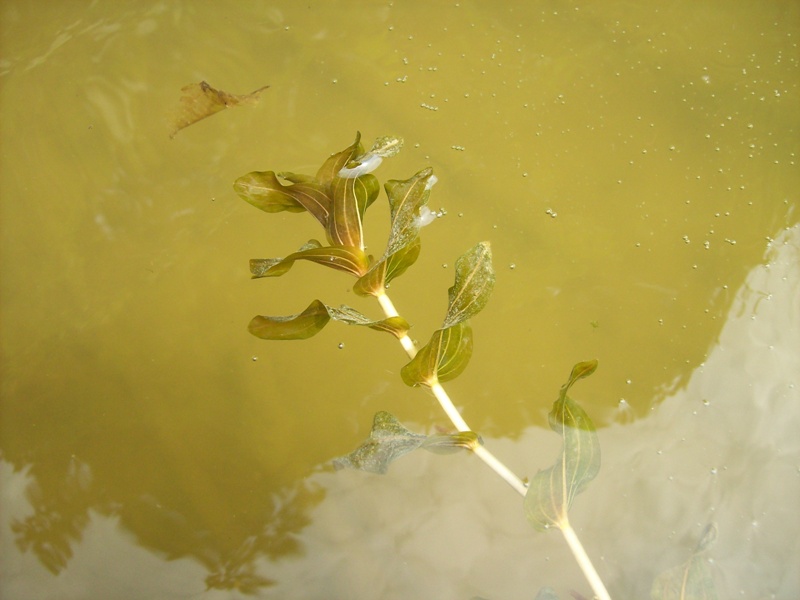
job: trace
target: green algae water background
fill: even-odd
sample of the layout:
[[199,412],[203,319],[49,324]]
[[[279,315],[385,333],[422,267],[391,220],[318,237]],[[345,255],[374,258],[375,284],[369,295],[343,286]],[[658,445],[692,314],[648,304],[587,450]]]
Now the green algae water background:
[[[331,459],[349,452],[368,434],[374,412],[386,409],[421,432],[448,426],[432,398],[401,383],[405,355],[391,337],[333,323],[309,342],[266,342],[247,334],[247,322],[256,314],[295,314],[316,296],[379,316],[378,306],[351,293],[352,279],[303,264],[278,280],[249,280],[248,259],[285,255],[320,233],[308,214],[262,214],[235,196],[232,181],[253,169],[309,173],[361,131],[367,145],[379,135],[402,136],[405,148],[375,171],[380,180],[403,179],[430,165],[438,177],[429,205],[445,214],[423,229],[420,261],[391,287],[392,298],[421,341],[442,321],[456,257],[481,240],[491,241],[498,281],[488,307],[472,322],[475,346],[471,364],[447,390],[490,449],[523,477],[551,466],[560,445],[545,416],[574,362],[597,357],[601,367],[573,393],[596,423],[603,458],[599,476],[574,502],[570,518],[613,598],[646,598],[657,575],[686,561],[709,522],[719,535],[707,554],[719,598],[795,598],[800,592],[797,500],[800,490],[800,239],[798,150],[800,9],[795,2],[156,2],[8,2],[0,6],[0,460],[0,598],[531,598],[546,585],[563,597],[591,593],[557,532],[536,533],[526,522],[520,498],[472,456],[411,454],[393,463],[387,476],[328,471]],[[169,136],[183,85],[203,81],[237,95],[268,85],[257,105],[231,108]],[[365,218],[367,250],[380,255],[389,226],[384,194]]]

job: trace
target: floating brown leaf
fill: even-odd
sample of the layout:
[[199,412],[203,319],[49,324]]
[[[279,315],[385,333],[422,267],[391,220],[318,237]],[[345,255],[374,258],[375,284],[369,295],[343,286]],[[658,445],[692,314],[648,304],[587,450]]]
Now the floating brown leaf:
[[244,104],[253,104],[257,103],[260,93],[270,86],[265,86],[245,95],[234,95],[214,88],[204,81],[184,86],[181,90],[183,94],[180,100],[180,104],[172,119],[170,126],[170,137],[173,138],[180,130],[220,111],[227,108]]

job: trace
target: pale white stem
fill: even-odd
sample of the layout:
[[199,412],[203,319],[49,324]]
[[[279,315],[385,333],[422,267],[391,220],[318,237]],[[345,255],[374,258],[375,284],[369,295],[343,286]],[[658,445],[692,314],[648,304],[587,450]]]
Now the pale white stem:
[[[559,526],[578,564],[596,596],[600,600],[611,600],[609,595],[591,561],[585,551],[577,535],[565,517]],[[526,495],[528,489],[524,482],[489,451],[483,446],[477,446],[471,450],[477,456],[522,496]],[[430,388],[442,408],[455,427],[460,431],[472,431],[463,418],[440,383],[436,382]],[[377,298],[386,316],[391,317],[400,316],[389,297],[384,293],[378,295]],[[416,355],[417,349],[413,341],[406,335],[399,339],[401,344],[411,359]]]
[[[398,317],[399,315],[390,298],[384,293],[377,296],[377,298],[387,318],[394,317]],[[408,335],[403,335],[399,340],[404,349],[411,359],[415,356],[417,351],[416,346]]]
[[[521,479],[517,476],[488,450],[483,446],[476,446],[473,451],[480,459],[521,495],[524,497],[527,491],[527,487]],[[458,431],[473,431],[465,421],[445,390],[438,382],[433,382],[431,390],[442,408]],[[384,293],[377,296],[378,301],[387,317],[394,317],[399,315],[390,298]],[[405,335],[398,340],[412,359],[417,353],[416,346],[409,336]]]
[[596,596],[600,600],[612,600],[602,581],[585,551],[577,535],[574,530],[566,519],[559,525],[563,535],[568,544],[573,555]]

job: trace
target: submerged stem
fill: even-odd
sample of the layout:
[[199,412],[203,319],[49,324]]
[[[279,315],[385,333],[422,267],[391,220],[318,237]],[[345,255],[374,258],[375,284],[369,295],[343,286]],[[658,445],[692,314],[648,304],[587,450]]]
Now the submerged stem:
[[[600,600],[610,600],[610,596],[574,530],[565,517],[559,526],[566,541],[575,559],[596,596]],[[472,451],[476,455],[524,498],[528,489],[526,484],[488,450],[483,446],[476,446]],[[431,388],[440,405],[458,431],[472,431],[465,421],[440,383],[434,382]],[[400,316],[387,294],[381,293],[377,298],[387,318]],[[398,339],[412,360],[417,352],[416,345],[407,334]]]
[[568,544],[573,555],[596,596],[600,600],[611,600],[610,596],[574,530],[565,518],[559,525],[563,535]]
[[[487,449],[483,446],[478,446],[473,449],[473,453],[477,456],[513,488],[524,497],[527,491],[525,483]],[[431,385],[431,390],[442,408],[458,431],[472,431],[457,409],[444,388],[437,381]],[[400,316],[388,295],[384,293],[376,296],[387,318]],[[411,359],[417,354],[417,347],[408,335],[404,335],[399,341]]]

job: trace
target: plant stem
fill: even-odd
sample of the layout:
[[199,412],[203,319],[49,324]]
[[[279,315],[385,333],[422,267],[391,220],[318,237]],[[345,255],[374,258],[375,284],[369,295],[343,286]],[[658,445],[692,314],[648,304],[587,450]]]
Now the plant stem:
[[[611,600],[610,596],[574,530],[565,517],[559,525],[561,531],[575,559],[596,596],[600,600]],[[475,454],[524,498],[528,489],[524,482],[481,444],[472,450]],[[440,405],[458,431],[472,431],[465,421],[440,383],[434,382],[431,388]],[[378,294],[377,298],[387,318],[400,316],[387,294]],[[416,345],[407,334],[398,339],[409,357],[413,359],[417,352]]]
[[586,553],[577,535],[565,517],[559,525],[563,535],[568,544],[573,555],[597,598],[601,600],[610,600],[610,596],[587,554]]
[[[525,483],[489,451],[483,445],[474,447],[473,452],[477,456],[513,488],[524,497],[527,491]],[[431,386],[431,390],[442,408],[458,431],[472,431],[455,406],[447,393],[440,383],[434,382]],[[376,296],[387,318],[400,316],[388,295],[384,293]],[[404,335],[399,341],[411,359],[417,354],[417,347],[408,335]]]

